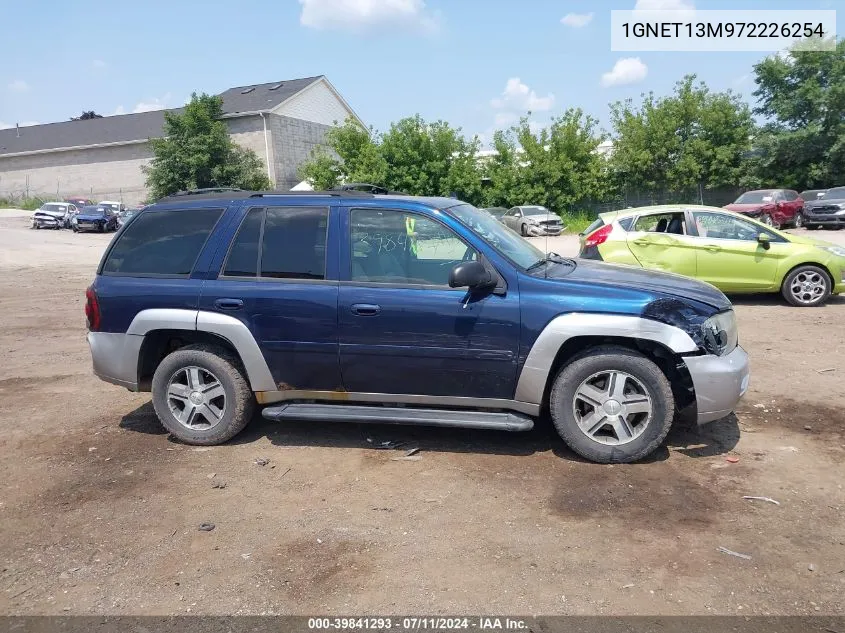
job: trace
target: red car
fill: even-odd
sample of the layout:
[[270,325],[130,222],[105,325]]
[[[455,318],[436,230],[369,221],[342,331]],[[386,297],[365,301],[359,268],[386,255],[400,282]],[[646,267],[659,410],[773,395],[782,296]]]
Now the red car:
[[80,209],[85,206],[91,206],[96,204],[96,203],[84,197],[81,196],[77,197],[73,197],[65,198],[63,202],[75,204]]
[[775,228],[780,228],[786,224],[797,228],[803,226],[803,213],[804,201],[796,191],[781,189],[769,189],[744,192],[735,202],[724,207],[728,210],[749,216]]

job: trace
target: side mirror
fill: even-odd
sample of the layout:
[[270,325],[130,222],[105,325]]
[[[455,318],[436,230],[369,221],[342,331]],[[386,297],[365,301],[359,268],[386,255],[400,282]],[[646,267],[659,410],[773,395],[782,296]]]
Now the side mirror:
[[768,234],[763,233],[759,233],[757,237],[758,243],[767,251],[770,247],[770,238]]
[[477,290],[495,287],[496,281],[490,271],[479,261],[468,261],[457,264],[450,272],[448,283],[450,287],[454,288],[467,287],[471,290]]

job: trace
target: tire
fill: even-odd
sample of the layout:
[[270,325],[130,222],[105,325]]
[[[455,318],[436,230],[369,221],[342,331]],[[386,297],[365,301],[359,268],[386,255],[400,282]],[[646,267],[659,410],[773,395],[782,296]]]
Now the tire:
[[523,223],[520,227],[520,234],[524,237],[528,237],[528,234],[526,229],[526,225]]
[[785,278],[781,287],[781,294],[791,305],[801,307],[814,307],[824,304],[831,294],[832,288],[831,278],[825,270],[818,266],[812,265],[804,265],[794,268]]
[[[233,354],[222,348],[208,345],[192,345],[180,349],[165,357],[155,371],[152,383],[152,399],[157,416],[166,429],[178,439],[188,444],[201,445],[216,445],[227,441],[244,429],[252,417],[255,407],[255,399],[246,379],[240,362]],[[215,415],[220,414],[212,425],[197,409],[190,428],[175,415],[184,412],[195,393],[199,392],[204,385],[214,385],[215,392],[222,391],[221,395],[205,400],[207,410]],[[188,376],[197,370],[199,379],[191,381]],[[175,394],[178,385],[179,397]]]
[[104,223],[102,223],[98,225],[98,230],[100,233],[104,233],[106,228]]
[[[671,428],[675,407],[671,386],[667,378],[656,364],[641,354],[625,348],[608,346],[591,349],[563,367],[554,380],[550,393],[550,411],[553,422],[559,434],[570,449],[590,461],[601,463],[629,463],[645,458],[659,447]],[[625,416],[627,423],[621,422],[623,416],[617,416],[617,425],[606,423],[590,435],[578,424],[589,424],[590,414],[595,413],[602,417],[596,418],[599,424],[605,416],[606,408],[589,410],[589,406],[577,395],[585,385],[594,387],[604,381],[605,390],[610,379],[603,379],[611,371],[627,375],[622,384],[620,396],[629,400],[629,406],[634,407],[636,403],[649,408],[648,412],[634,412]],[[617,432],[616,428],[627,428],[628,438],[624,438]]]
[[759,219],[760,222],[766,225],[776,229],[781,228],[774,221],[770,214],[762,214]]
[[799,211],[800,212],[797,212],[793,221],[793,225],[795,229],[801,228],[804,226],[803,217],[803,213]]
[[808,230],[818,230],[820,227],[820,225],[814,224],[808,224],[804,227]]

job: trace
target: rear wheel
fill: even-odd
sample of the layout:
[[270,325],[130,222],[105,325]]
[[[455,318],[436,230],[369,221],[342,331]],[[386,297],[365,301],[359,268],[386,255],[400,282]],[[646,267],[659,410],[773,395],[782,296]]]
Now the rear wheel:
[[671,427],[674,409],[674,399],[669,381],[657,365],[643,355],[625,348],[613,347],[600,347],[592,350],[566,365],[556,377],[550,392],[550,412],[557,431],[568,446],[584,458],[601,463],[623,463],[636,461],[649,455],[660,445]]
[[208,445],[220,444],[235,436],[248,424],[254,411],[255,399],[243,373],[238,359],[224,349],[205,345],[195,345],[180,349],[166,356],[155,371],[152,384],[153,404],[158,417],[167,430],[179,439],[189,444]]
[[810,265],[805,265],[798,267],[789,273],[782,284],[781,292],[785,299],[794,306],[810,307],[823,304],[831,294],[831,281],[826,271],[816,266]]

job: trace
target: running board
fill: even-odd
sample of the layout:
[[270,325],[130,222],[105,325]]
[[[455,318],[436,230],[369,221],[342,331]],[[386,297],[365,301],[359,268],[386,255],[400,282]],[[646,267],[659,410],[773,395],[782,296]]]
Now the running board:
[[530,431],[533,427],[533,419],[525,415],[514,412],[493,412],[469,410],[449,410],[338,404],[291,403],[264,408],[261,416],[272,421],[289,420],[332,421],[343,422],[433,426],[510,431]]

